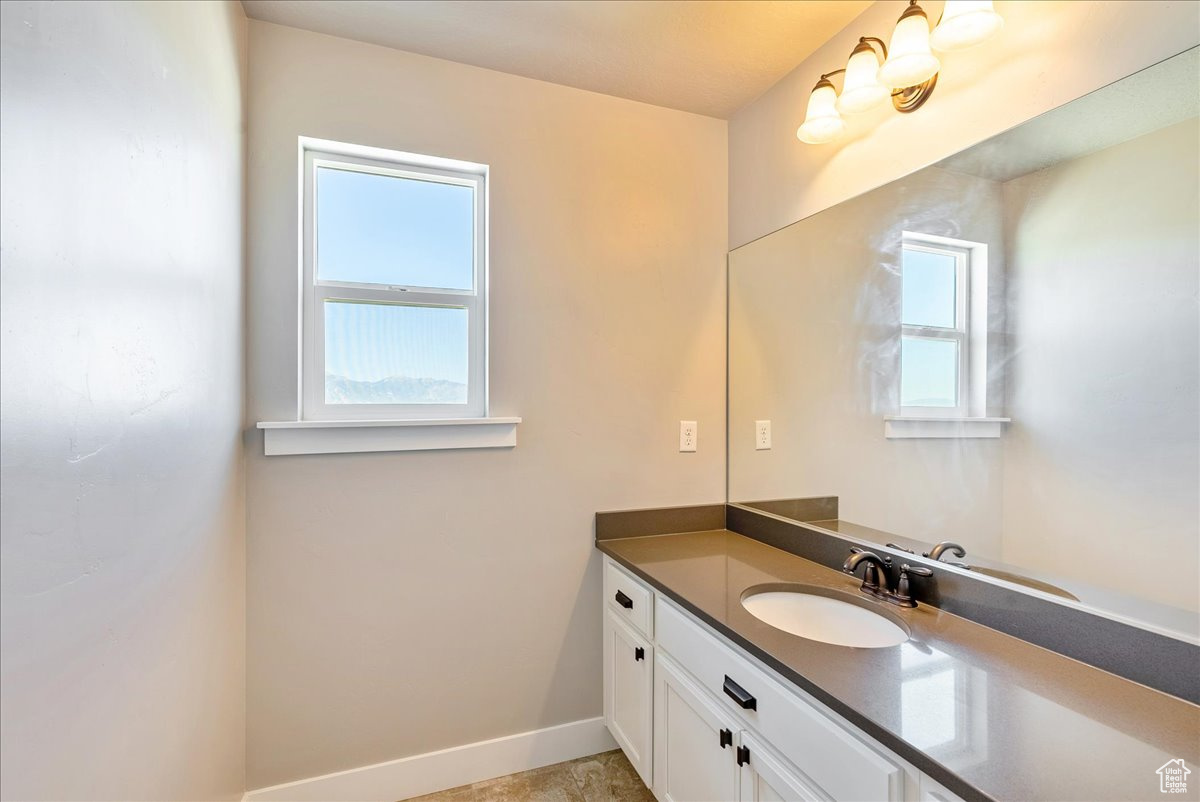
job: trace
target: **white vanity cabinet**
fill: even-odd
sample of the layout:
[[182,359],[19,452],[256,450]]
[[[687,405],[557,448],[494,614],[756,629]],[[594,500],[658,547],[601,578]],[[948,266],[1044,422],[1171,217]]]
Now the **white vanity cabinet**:
[[954,794],[931,778],[926,775],[922,774],[920,778],[920,787],[919,802],[964,802],[960,797]]
[[606,558],[604,568],[604,609],[604,706],[606,726],[646,784],[652,786],[652,741],[654,648],[649,639],[652,630],[653,594],[647,587]]
[[829,799],[811,787],[804,778],[761,741],[745,729],[668,657],[660,653],[656,658],[655,703],[655,780],[654,791],[660,802],[687,802],[737,800],[748,802],[824,802]]
[[765,744],[748,731],[742,730],[739,743],[745,750],[740,770],[738,799],[747,802],[826,802],[829,798],[811,785],[805,778]]
[[604,625],[604,690],[605,721],[609,730],[645,783],[651,785],[653,690],[653,647],[636,633],[611,610],[606,610]]
[[957,802],[961,800],[745,653],[605,557],[604,662],[605,720],[609,730],[660,802],[918,802]]
[[740,728],[736,720],[717,704],[668,658],[659,653],[655,662],[654,729],[654,782],[652,787],[659,802],[701,802],[705,800],[737,800],[739,780],[736,735]]

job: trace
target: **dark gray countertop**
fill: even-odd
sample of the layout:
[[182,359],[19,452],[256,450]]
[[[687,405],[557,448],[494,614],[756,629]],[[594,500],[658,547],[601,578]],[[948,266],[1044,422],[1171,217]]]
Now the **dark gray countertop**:
[[[740,605],[743,591],[765,582],[793,582],[819,586],[862,597],[857,579],[727,530],[598,540],[598,548],[905,759],[964,797],[1003,800],[1100,800],[1200,799],[1200,707],[927,605],[910,610],[885,605],[911,629],[911,640],[894,648],[864,649],[830,645],[785,633],[754,618]],[[1156,769],[1174,758],[1183,758],[1193,770],[1188,794],[1162,795]]]

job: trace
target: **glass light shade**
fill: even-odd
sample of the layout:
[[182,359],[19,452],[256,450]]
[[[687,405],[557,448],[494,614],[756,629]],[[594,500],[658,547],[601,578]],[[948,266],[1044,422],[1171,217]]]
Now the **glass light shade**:
[[890,95],[890,90],[879,82],[877,78],[879,67],[878,57],[870,46],[865,44],[856,47],[847,64],[843,89],[836,102],[836,108],[842,113],[857,113],[865,111],[886,100]]
[[832,84],[826,78],[818,82],[810,96],[804,123],[797,129],[797,138],[808,144],[821,144],[831,140],[844,130],[844,123],[836,108],[837,94]]
[[935,75],[940,70],[940,63],[931,51],[928,19],[919,6],[912,5],[901,16],[892,35],[887,58],[878,71],[878,80],[886,86],[895,89],[919,85]]
[[1003,27],[1003,18],[994,10],[992,0],[947,0],[941,19],[929,38],[934,48],[945,51],[969,48],[989,38]]

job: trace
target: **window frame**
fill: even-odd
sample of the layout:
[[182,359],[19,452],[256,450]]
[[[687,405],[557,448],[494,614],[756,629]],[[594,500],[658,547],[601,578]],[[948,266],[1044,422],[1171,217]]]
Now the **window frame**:
[[[973,248],[966,244],[951,244],[944,238],[904,232],[901,245],[900,274],[902,300],[904,276],[904,251],[911,250],[953,257],[955,261],[955,326],[951,328],[906,324],[901,306],[900,346],[898,391],[901,395],[900,414],[907,417],[940,418],[967,418],[971,407],[971,281]],[[957,346],[956,381],[956,404],[952,406],[904,406],[902,396],[903,372],[903,342],[905,338],[955,342]]]
[[[488,199],[486,166],[417,155],[325,143],[318,148],[301,141],[301,235],[299,373],[300,420],[314,421],[399,421],[486,418],[488,413],[487,360],[488,304]],[[469,187],[474,191],[472,289],[461,289],[323,280],[317,274],[316,174],[321,167]],[[465,309],[468,317],[468,396],[465,404],[334,404],[325,402],[325,301]],[[353,151],[372,151],[367,156]]]

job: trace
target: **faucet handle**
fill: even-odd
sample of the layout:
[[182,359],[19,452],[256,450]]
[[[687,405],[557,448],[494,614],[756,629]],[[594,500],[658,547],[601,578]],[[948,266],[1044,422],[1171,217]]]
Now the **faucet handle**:
[[916,602],[911,598],[909,574],[921,577],[929,577],[933,575],[933,571],[928,567],[914,566],[904,563],[901,568],[896,590],[893,595],[896,604],[906,607],[916,607]]

